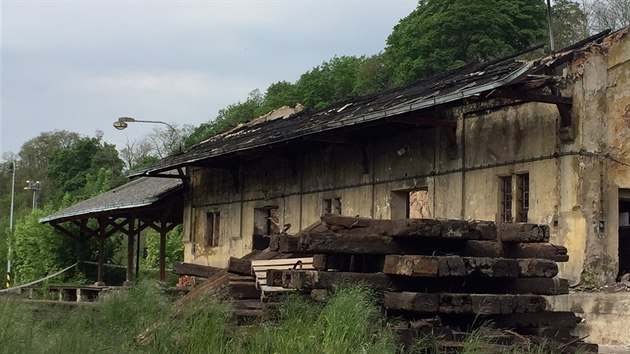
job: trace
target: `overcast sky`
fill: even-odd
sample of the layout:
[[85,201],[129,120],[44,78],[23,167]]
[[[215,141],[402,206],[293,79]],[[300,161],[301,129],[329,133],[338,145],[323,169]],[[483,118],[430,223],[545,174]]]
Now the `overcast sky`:
[[123,131],[114,130],[112,123],[118,116],[130,116],[146,120],[162,120],[170,123],[198,125],[215,117],[219,109],[245,99],[250,91],[257,88],[263,91],[273,82],[284,80],[295,83],[300,74],[336,55],[370,55],[383,51],[387,36],[398,22],[415,8],[417,0],[308,1],[9,1],[1,0],[1,91],[0,152],[18,152],[23,143],[44,131],[65,130],[91,136],[102,129],[106,141],[121,146],[127,141],[141,138],[153,129],[149,124],[135,124]]

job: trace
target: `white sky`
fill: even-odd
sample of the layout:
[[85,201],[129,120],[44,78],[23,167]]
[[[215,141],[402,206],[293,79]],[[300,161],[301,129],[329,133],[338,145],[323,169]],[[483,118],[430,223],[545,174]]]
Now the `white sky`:
[[1,40],[0,80],[1,84],[0,153],[10,151],[17,153],[23,143],[45,131],[66,130],[92,136],[101,129],[106,141],[122,146],[127,140],[138,139],[152,131],[153,125],[134,124],[122,132],[115,129],[111,125],[118,116],[130,116],[145,120],[162,120],[170,123],[198,125],[215,117],[219,109],[245,99],[250,91],[257,88],[264,91],[271,83],[282,80],[295,82],[300,74],[336,55],[371,55],[384,50],[386,38],[398,22],[415,8],[417,0],[309,1],[8,1],[0,0]]

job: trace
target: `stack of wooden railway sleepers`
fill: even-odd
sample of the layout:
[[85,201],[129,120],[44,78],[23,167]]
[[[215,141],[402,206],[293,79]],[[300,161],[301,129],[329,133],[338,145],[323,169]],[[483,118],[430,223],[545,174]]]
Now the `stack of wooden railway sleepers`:
[[456,348],[459,331],[467,331],[479,324],[489,323],[496,328],[506,330],[496,345],[516,340],[549,338],[562,343],[564,349],[569,352],[580,346],[583,350],[597,351],[597,346],[586,344],[569,333],[580,321],[573,312],[548,312],[545,296],[564,294],[568,293],[568,281],[556,277],[558,270],[557,262],[566,262],[568,257],[566,248],[549,243],[549,228],[544,225],[521,223],[500,224],[484,221],[421,219],[383,220],[326,214],[321,220],[296,235],[273,235],[270,250],[286,253],[313,255],[314,270],[268,270],[267,285],[310,292],[316,298],[336,284],[360,282],[384,293],[384,306],[389,314],[407,319],[400,331],[402,337],[408,338],[429,332],[439,334]]
[[209,292],[214,291],[219,288],[227,288],[228,293],[232,300],[234,308],[234,316],[242,323],[254,318],[258,318],[266,309],[275,308],[278,304],[272,301],[261,302],[261,291],[256,284],[256,279],[252,273],[251,261],[256,260],[268,260],[289,258],[291,255],[268,250],[254,251],[243,257],[239,258],[231,257],[227,268],[221,268],[188,263],[175,262],[173,272],[181,276],[194,277],[199,284],[180,300],[182,304],[187,303]]

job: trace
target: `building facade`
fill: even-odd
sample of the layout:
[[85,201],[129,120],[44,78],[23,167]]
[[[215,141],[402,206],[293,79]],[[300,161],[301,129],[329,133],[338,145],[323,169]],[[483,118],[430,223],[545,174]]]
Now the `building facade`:
[[627,29],[600,36],[548,57],[525,63],[511,58],[482,66],[470,66],[437,79],[388,93],[343,103],[321,112],[304,112],[250,123],[202,143],[183,154],[164,161],[142,173],[153,176],[177,167],[188,179],[184,207],[185,262],[225,267],[230,256],[238,257],[267,246],[270,234],[281,232],[295,233],[316,222],[324,212],[384,219],[415,217],[488,220],[499,222],[529,222],[549,225],[552,233],[551,243],[567,247],[570,261],[561,264],[560,276],[569,279],[571,284],[612,282],[630,270],[630,233],[626,231],[630,209],[630,37]]

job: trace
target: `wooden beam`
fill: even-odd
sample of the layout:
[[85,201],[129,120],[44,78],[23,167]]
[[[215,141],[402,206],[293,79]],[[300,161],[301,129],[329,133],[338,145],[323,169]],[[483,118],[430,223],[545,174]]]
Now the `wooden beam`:
[[267,271],[267,285],[274,286],[280,286],[289,289],[301,290],[322,289],[330,289],[335,285],[346,283],[351,284],[363,283],[376,290],[389,290],[393,288],[393,283],[387,275],[380,273],[363,273],[341,272],[327,272],[312,270],[279,270],[271,269]]
[[227,267],[228,272],[241,275],[248,275],[248,276],[252,275],[251,260],[239,258],[231,257],[230,256],[228,264],[228,269]]
[[427,118],[408,116],[406,117],[394,117],[387,119],[388,122],[396,123],[409,124],[417,126],[445,127],[457,127],[457,122],[452,120],[445,119]]
[[225,270],[224,268],[220,268],[190,263],[174,262],[173,267],[173,273],[179,275],[187,275],[206,278],[209,278],[214,275]]
[[129,282],[133,281],[133,276],[134,254],[133,256],[134,250],[134,240],[136,236],[135,233],[135,223],[136,225],[135,219],[129,217],[128,222],[128,232],[126,232],[127,242],[127,258],[126,277],[126,281]]
[[419,277],[505,277],[509,278],[522,277],[544,277],[551,278],[557,275],[558,271],[557,265],[554,261],[542,259],[516,259],[481,257],[440,256],[396,255],[386,255],[382,273]]
[[166,239],[167,233],[166,228],[163,228],[160,233],[159,256],[159,281],[164,282],[166,279],[166,268],[165,264],[166,250]]
[[550,231],[549,226],[545,225],[532,224],[528,223],[499,223],[497,226],[497,233],[501,242],[548,242],[550,238]]
[[77,240],[80,238],[80,234],[78,235],[76,235],[67,229],[65,228],[60,224],[56,222],[50,222],[49,224],[56,230],[62,234],[67,236],[75,240]]
[[424,313],[467,314],[488,315],[492,315],[541,312],[547,308],[547,303],[544,297],[539,295],[489,294],[426,293],[408,292],[390,292],[385,295],[384,304],[385,308],[392,310],[400,310]]

